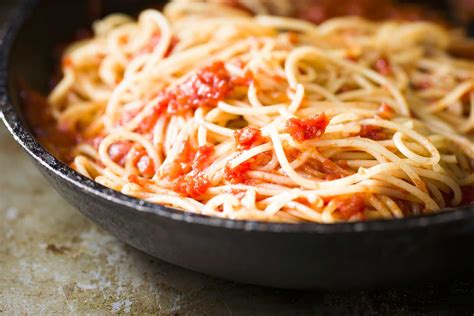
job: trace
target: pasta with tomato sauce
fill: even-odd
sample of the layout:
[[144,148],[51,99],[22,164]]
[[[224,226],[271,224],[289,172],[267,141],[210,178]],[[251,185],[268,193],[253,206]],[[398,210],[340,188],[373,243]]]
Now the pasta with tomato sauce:
[[[94,24],[94,37],[70,44],[62,59],[63,78],[50,94],[42,109],[48,112],[58,133],[70,135],[71,145],[61,150],[61,157],[80,173],[103,185],[139,199],[199,214],[244,220],[329,223],[375,219],[390,219],[437,212],[472,201],[474,145],[474,62],[455,58],[448,53],[450,32],[431,22],[370,21],[353,17],[331,19],[318,25],[294,18],[257,15],[223,4],[173,0],[162,11],[146,10],[136,20],[121,14],[111,15]],[[46,146],[55,147],[54,133],[38,135]]]

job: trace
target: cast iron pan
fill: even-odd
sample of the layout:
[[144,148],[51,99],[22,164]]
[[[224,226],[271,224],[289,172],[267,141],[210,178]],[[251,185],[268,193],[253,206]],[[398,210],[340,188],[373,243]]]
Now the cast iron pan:
[[[302,289],[312,288],[331,289],[372,288],[471,275],[474,269],[474,206],[465,206],[450,212],[400,220],[337,224],[333,225],[307,224],[292,225],[226,220],[190,214],[131,198],[95,183],[80,175],[48,153],[32,136],[23,117],[18,96],[18,78],[24,80],[33,88],[46,93],[51,71],[51,51],[56,43],[68,38],[89,19],[85,1],[42,0],[24,0],[4,30],[0,58],[0,108],[5,124],[17,142],[22,146],[54,188],[70,203],[89,218],[124,242],[170,263],[221,278],[247,283],[283,288]],[[147,1],[105,0],[105,12],[135,12]]]

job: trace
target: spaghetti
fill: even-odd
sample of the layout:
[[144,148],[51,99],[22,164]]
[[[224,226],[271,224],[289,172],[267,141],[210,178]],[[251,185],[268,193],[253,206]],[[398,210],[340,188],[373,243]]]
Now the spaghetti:
[[447,52],[450,41],[448,32],[435,24],[424,22],[371,22],[358,18],[336,18],[318,25],[296,19],[272,16],[254,16],[236,8],[214,3],[174,1],[166,6],[163,14],[154,10],[145,10],[136,21],[126,15],[114,14],[94,24],[94,37],[70,45],[63,57],[63,78],[48,97],[48,106],[61,132],[74,134],[75,144],[68,152],[72,168],[108,187],[137,198],[195,213],[234,219],[291,222],[304,221],[326,223],[382,218],[395,218],[436,212],[472,200],[474,145],[472,139],[474,128],[474,62],[452,58]]

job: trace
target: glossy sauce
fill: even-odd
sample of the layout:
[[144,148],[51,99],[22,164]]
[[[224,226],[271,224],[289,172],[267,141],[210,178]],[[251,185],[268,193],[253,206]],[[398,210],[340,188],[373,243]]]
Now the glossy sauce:
[[348,197],[337,197],[332,200],[335,203],[337,215],[339,215],[343,220],[347,220],[356,215],[361,214],[365,211],[366,206],[363,194],[354,194]]
[[146,151],[145,149],[142,149],[138,150],[134,150],[132,158],[132,164],[139,172],[143,177],[148,178],[152,178],[155,174],[155,168],[153,160],[148,156]]
[[237,146],[238,150],[247,150],[259,145],[263,143],[264,139],[259,128],[253,127],[245,127],[245,128],[234,131],[234,136]]
[[118,164],[123,166],[125,162],[125,158],[131,149],[132,147],[132,143],[128,142],[118,142],[109,146],[108,150],[108,154],[111,160]]
[[380,58],[375,62],[374,67],[377,72],[384,76],[390,76],[393,74],[392,67],[388,59],[384,58]]
[[165,113],[169,115],[180,114],[188,110],[195,110],[200,107],[209,109],[217,106],[218,102],[223,100],[231,95],[236,87],[249,84],[252,79],[250,74],[243,78],[235,77],[231,76],[227,71],[223,62],[217,62],[199,70],[193,75],[185,81],[174,88],[160,92],[157,97],[157,101],[152,113],[143,120],[139,128],[139,132],[149,132],[156,122],[161,114]]
[[389,120],[395,116],[395,112],[392,107],[391,107],[385,103],[383,103],[379,108],[377,112],[377,116],[383,119]]
[[201,146],[195,149],[187,142],[182,155],[180,155],[180,159],[174,164],[173,169],[169,174],[169,177],[175,180],[173,184],[173,190],[181,195],[186,197],[197,198],[204,194],[211,185],[209,180],[205,174],[202,171],[212,163],[212,157],[215,151],[214,146],[210,145]]
[[45,97],[22,84],[20,84],[21,88],[20,97],[26,118],[31,128],[33,133],[44,146],[59,159],[67,163],[71,163],[73,159],[71,152],[71,150],[81,139],[80,135],[67,131],[59,129],[55,120],[52,115],[50,108]]
[[309,2],[309,6],[299,7],[299,17],[317,24],[321,23],[328,19],[339,16],[350,15],[362,16],[374,20],[390,19],[411,20],[430,20],[441,21],[440,16],[436,11],[422,6],[410,4],[401,4],[391,0],[357,0],[345,1],[323,0],[313,0]]
[[312,139],[321,137],[324,133],[326,128],[329,123],[329,118],[323,113],[318,115],[311,118],[303,119],[295,118],[291,118],[287,123],[287,132],[298,142],[303,142]]
[[379,140],[383,140],[387,139],[387,136],[383,128],[378,126],[368,125],[362,125],[361,127],[360,134],[358,134],[362,137],[367,138],[378,141]]

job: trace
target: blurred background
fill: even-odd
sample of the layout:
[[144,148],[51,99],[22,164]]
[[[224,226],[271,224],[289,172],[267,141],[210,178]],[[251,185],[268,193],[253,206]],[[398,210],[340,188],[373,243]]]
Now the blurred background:
[[[222,3],[241,7],[253,11],[304,18],[315,23],[320,23],[328,18],[345,15],[357,15],[376,20],[391,18],[414,20],[424,19],[442,21],[466,25],[474,21],[474,0],[346,0],[342,1],[326,0],[208,0],[194,0]],[[129,0],[83,0],[89,2],[91,20],[100,17],[107,8],[107,4],[113,2],[132,2],[141,4],[145,6],[152,6],[159,7],[163,1]]]

